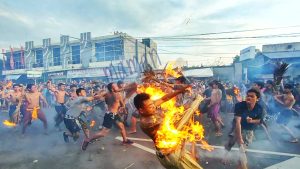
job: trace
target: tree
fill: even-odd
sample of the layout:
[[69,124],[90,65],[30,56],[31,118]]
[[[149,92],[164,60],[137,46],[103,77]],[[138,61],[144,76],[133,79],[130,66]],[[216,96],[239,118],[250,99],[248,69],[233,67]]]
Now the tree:
[[239,54],[238,56],[237,54],[233,59],[233,63],[239,62],[240,58]]

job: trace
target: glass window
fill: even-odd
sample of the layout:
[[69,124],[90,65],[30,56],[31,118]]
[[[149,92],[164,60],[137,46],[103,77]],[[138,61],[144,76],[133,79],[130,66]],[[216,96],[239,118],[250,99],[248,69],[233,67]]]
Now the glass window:
[[80,45],[76,45],[78,46],[72,46],[72,64],[80,64]]
[[97,62],[104,61],[105,59],[105,52],[104,54],[105,48],[105,43],[101,42],[97,42],[99,43],[95,43],[95,50],[96,54],[95,54],[97,61]]
[[43,50],[36,50],[36,67],[43,67]]
[[57,48],[53,48],[53,65],[56,66],[61,65],[60,54],[60,49],[58,46]]
[[14,69],[21,69],[22,68],[21,61],[21,52],[15,52],[13,53],[14,65]]
[[123,58],[123,40],[120,38],[114,38],[112,39],[108,39],[103,42],[97,42],[95,43],[96,53],[95,55],[97,59],[97,61],[106,61],[119,60]]

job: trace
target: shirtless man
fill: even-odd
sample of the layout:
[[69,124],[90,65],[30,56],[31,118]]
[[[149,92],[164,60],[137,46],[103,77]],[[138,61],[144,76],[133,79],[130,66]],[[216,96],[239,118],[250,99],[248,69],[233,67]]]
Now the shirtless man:
[[297,143],[298,141],[298,140],[295,135],[287,126],[293,115],[293,111],[291,110],[293,106],[295,103],[295,99],[292,93],[292,86],[288,84],[287,83],[284,87],[284,94],[280,95],[275,95],[274,97],[277,102],[282,105],[282,106],[279,111],[280,111],[279,118],[278,116],[277,123],[291,135],[292,139],[292,140],[289,141],[292,143]]
[[134,143],[131,140],[127,139],[125,127],[123,123],[119,114],[120,110],[125,108],[125,105],[121,95],[120,95],[118,86],[114,83],[109,83],[107,86],[108,92],[106,93],[102,93],[102,96],[104,96],[106,104],[107,104],[108,110],[104,117],[103,126],[102,130],[100,132],[96,133],[90,138],[86,138],[83,143],[82,146],[82,150],[86,150],[88,144],[101,137],[103,137],[107,135],[112,127],[113,123],[116,123],[120,130],[121,134],[123,138],[123,144],[130,144]]
[[217,81],[213,81],[212,84],[212,91],[210,99],[210,104],[209,102],[208,108],[210,109],[209,113],[210,117],[215,125],[216,131],[215,135],[217,136],[221,136],[222,134],[221,129],[221,125],[224,126],[224,124],[220,115],[221,100],[222,96],[222,92],[218,87],[218,83]]
[[[163,103],[184,92],[188,86],[186,86],[172,93],[166,95],[159,99],[154,101],[150,99],[150,95],[145,93],[137,94],[134,99],[134,104],[139,112],[140,116],[140,126],[143,132],[149,136],[153,140],[154,144],[156,142],[157,132],[159,130],[160,126],[164,119],[164,115],[156,108]],[[174,151],[166,153],[162,150],[156,147],[156,154],[158,159],[163,166],[168,169],[183,169],[187,168],[194,169],[202,169],[202,167],[198,164],[196,160],[195,149],[192,149],[191,152],[188,151],[183,147],[178,148]]]
[[[131,114],[131,121],[130,125],[131,125],[129,134],[133,134],[137,132],[136,128],[137,118],[138,116],[136,112],[135,114],[135,108],[133,106],[133,101],[132,99],[128,99],[126,102],[125,106],[126,108],[126,112],[124,114],[124,122],[125,126],[130,126],[127,124],[127,120],[130,112]],[[119,81],[117,82],[118,88],[122,91],[120,91],[123,98],[125,99],[126,95],[124,89],[125,91],[126,86],[124,82],[123,81]]]
[[77,98],[78,96],[76,93],[77,86],[73,84],[71,85],[70,86],[70,99],[73,100]]
[[43,111],[41,110],[40,105],[40,99],[43,101],[46,106],[48,106],[48,104],[46,100],[41,93],[37,91],[37,86],[33,84],[28,84],[27,87],[27,89],[29,92],[25,94],[25,100],[27,103],[26,111],[24,117],[24,121],[23,125],[22,134],[24,136],[26,128],[27,128],[28,124],[32,119],[32,116],[33,110],[37,110],[37,118],[41,120],[43,123],[45,131],[45,134],[47,134],[47,122],[46,117]]
[[9,113],[10,121],[14,123],[18,123],[20,119],[20,109],[22,102],[22,92],[20,91],[20,87],[22,87],[18,84],[14,84],[13,87],[13,91],[8,93],[6,96],[10,104],[9,109]]
[[63,122],[64,117],[66,113],[67,109],[65,105],[65,98],[66,94],[68,96],[70,95],[65,91],[66,85],[63,83],[59,83],[58,86],[58,90],[51,86],[51,82],[50,85],[49,90],[53,91],[56,99],[55,108],[57,115],[55,117],[55,122],[56,122],[55,126],[60,132],[60,123]]

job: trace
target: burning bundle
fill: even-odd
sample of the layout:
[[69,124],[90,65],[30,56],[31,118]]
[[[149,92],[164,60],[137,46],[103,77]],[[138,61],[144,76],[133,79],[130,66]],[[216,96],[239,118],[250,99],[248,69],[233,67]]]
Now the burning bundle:
[[[164,119],[157,133],[155,143],[156,145],[162,152],[167,154],[176,150],[183,145],[185,140],[189,142],[194,142],[199,141],[204,144],[207,143],[203,140],[204,136],[204,129],[202,125],[198,122],[193,122],[193,116],[203,98],[201,96],[197,96],[188,109],[185,110],[183,106],[177,107],[176,104],[176,99],[169,100],[169,101],[162,104],[161,108],[164,113]],[[140,90],[150,95],[152,100],[156,100],[167,94],[158,87],[152,85],[147,87],[141,87]],[[211,150],[211,146],[206,146],[206,150]]]
[[274,79],[274,83],[277,85],[281,85],[280,84],[283,78],[283,76],[286,72],[288,68],[289,64],[288,64],[284,62],[280,63],[281,62],[277,62],[275,65],[275,67],[273,75]]
[[168,63],[165,68],[164,71],[165,74],[170,76],[173,77],[177,78],[181,76],[182,76],[181,68],[178,68],[178,67],[174,69],[173,70],[173,65],[169,63]]
[[[204,136],[204,129],[202,125],[198,122],[194,122],[193,118],[195,113],[198,109],[200,102],[204,99],[200,96],[197,96],[186,110],[183,106],[176,106],[176,99],[169,100],[168,102],[161,104],[161,108],[164,113],[164,120],[159,129],[156,136],[157,136],[155,141],[156,147],[166,154],[171,151],[171,152],[176,150],[180,147],[183,146],[185,141],[194,143],[199,140],[202,144],[209,145],[203,140]],[[147,85],[141,86],[138,91],[144,92],[150,95],[152,100],[156,100],[160,98],[166,94],[164,88],[166,86],[170,87],[172,85],[157,79],[157,75],[152,70],[150,71],[144,72],[145,77],[143,81],[147,83]],[[173,77],[183,77],[183,75],[173,70],[171,66],[166,66],[164,71],[166,75]],[[205,146],[206,150],[211,150],[211,146]]]

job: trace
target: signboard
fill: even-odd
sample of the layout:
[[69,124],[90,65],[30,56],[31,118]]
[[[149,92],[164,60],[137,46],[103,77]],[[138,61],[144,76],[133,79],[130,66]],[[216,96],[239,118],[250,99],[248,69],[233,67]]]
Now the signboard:
[[105,76],[103,69],[104,68],[94,68],[92,69],[85,69],[75,70],[71,70],[67,72],[67,77],[70,78],[81,78],[94,77],[98,77]]
[[246,60],[249,59],[254,59],[256,54],[255,50],[255,46],[251,46],[249,47],[244,49],[240,51],[240,61]]
[[42,76],[42,72],[40,71],[27,71],[27,77],[30,78],[38,78]]
[[48,78],[56,79],[57,77],[57,79],[60,78],[66,78],[65,75],[66,74],[62,71],[58,72],[54,72],[48,73],[47,77],[48,75]]

